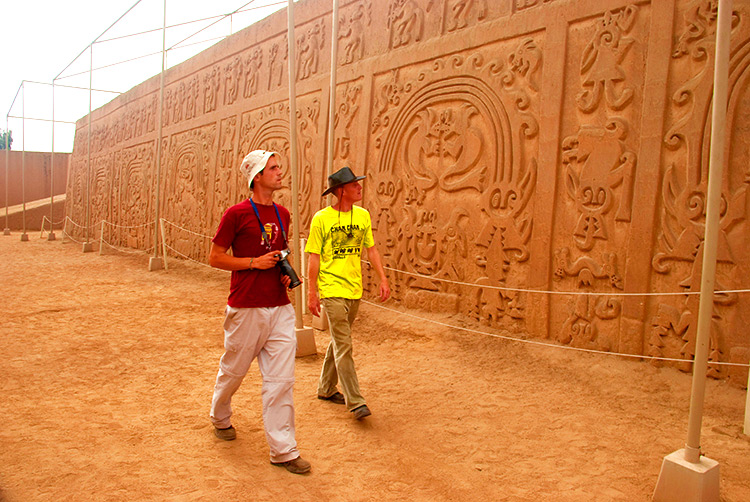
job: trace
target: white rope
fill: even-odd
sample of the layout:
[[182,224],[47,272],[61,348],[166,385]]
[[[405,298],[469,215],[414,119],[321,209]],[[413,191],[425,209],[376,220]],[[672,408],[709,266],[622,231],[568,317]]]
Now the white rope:
[[[383,268],[390,271],[441,282],[501,291],[516,292],[534,293],[556,295],[581,296],[600,296],[604,295],[611,296],[668,296],[699,295],[701,291],[665,292],[632,293],[626,292],[598,292],[580,291],[576,292],[566,291],[557,291],[517,288],[513,288],[498,286],[486,285],[456,281],[405,271],[384,266]],[[714,294],[739,293],[749,293],[750,289],[737,289],[735,290],[728,290],[714,291]],[[370,261],[362,260],[362,262],[371,265]]]
[[194,235],[199,236],[205,238],[212,239],[212,236],[207,235],[194,232],[169,221],[170,220],[163,219],[164,222],[169,224],[179,229]]
[[103,220],[102,223],[115,228],[131,229],[138,228],[146,227],[154,224],[154,222],[153,221],[138,225],[126,226],[117,224]]
[[[611,352],[560,345],[490,333],[483,331],[452,325],[431,319],[418,316],[408,313],[386,307],[363,299],[362,302],[375,307],[405,316],[450,328],[512,341],[558,349],[569,350],[596,354],[607,355],[631,358],[674,362],[693,363],[691,359],[681,359]],[[743,367],[750,367],[750,364],[709,361],[708,365],[717,365]]]
[[106,245],[111,248],[116,250],[120,252],[134,254],[150,253],[154,248],[154,246],[144,250],[128,248],[124,248],[116,246],[110,243],[103,239],[100,239],[100,242]]
[[[211,267],[211,266],[202,262],[196,260],[188,256],[173,248],[167,244],[164,244],[168,249],[187,260],[191,261],[200,265],[206,267],[213,269],[215,269],[215,267]],[[224,272],[228,272],[230,271],[226,271]]]

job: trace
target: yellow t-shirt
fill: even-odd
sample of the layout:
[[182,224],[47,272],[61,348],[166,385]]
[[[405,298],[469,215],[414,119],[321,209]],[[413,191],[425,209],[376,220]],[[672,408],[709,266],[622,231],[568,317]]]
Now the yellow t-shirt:
[[362,294],[361,254],[363,246],[369,248],[374,245],[370,214],[365,208],[353,206],[352,211],[340,212],[329,206],[315,213],[312,220],[309,237],[304,252],[320,254],[320,268],[317,281],[320,299],[332,297],[351,299],[360,299]]

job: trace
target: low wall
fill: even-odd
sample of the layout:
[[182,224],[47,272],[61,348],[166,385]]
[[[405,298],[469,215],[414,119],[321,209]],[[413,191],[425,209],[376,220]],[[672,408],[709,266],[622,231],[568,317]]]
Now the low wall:
[[[180,254],[205,262],[213,233],[225,208],[249,195],[236,167],[248,150],[263,148],[280,152],[287,174],[277,200],[290,208],[293,195],[299,198],[300,210],[294,217],[298,237],[306,237],[312,215],[325,203],[328,127],[335,129],[334,169],[346,165],[367,176],[363,205],[371,211],[377,244],[390,273],[394,300],[410,308],[459,314],[498,329],[582,348],[688,360],[694,357],[708,164],[716,3],[708,0],[601,1],[545,0],[405,0],[340,2],[335,119],[328,123],[331,22],[330,1],[309,0],[296,3],[296,46],[298,166],[290,166],[286,12],[280,12],[236,34],[166,73],[163,108],[159,104],[159,77],[152,78],[93,113],[91,132],[86,117],[78,122],[68,187],[68,216],[82,223],[90,206],[92,225],[103,219],[128,229],[119,244],[146,249],[153,245],[153,220],[158,199],[160,216],[168,220],[167,243]],[[750,286],[750,170],[750,84],[750,3],[734,2],[725,170],[717,278],[718,290],[742,289]],[[711,362],[748,362],[750,295],[735,292],[716,295],[710,354]],[[730,375],[726,366],[711,364],[709,374],[721,378]],[[289,170],[296,169],[301,191],[292,195]],[[161,171],[157,171],[159,121],[163,124]],[[86,169],[86,144],[91,133],[92,171]],[[368,291],[375,287],[371,271],[365,272]]]
[[[53,166],[51,152],[26,152],[11,150],[8,154],[8,163],[9,167],[7,175],[8,185],[8,193],[6,202],[6,151],[0,149],[0,207],[12,206],[41,199],[50,197],[51,182],[54,182],[52,187],[56,196],[66,192],[68,168],[70,153],[55,153]],[[22,189],[25,185],[25,199]]]

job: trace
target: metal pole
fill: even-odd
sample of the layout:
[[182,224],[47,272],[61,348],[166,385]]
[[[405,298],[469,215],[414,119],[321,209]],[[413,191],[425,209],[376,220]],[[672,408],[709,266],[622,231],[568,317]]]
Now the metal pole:
[[54,140],[55,120],[54,122],[55,114],[55,82],[53,79],[52,86],[52,134],[51,141],[52,139],[51,154],[50,179],[50,231],[48,234],[48,241],[54,241],[56,237],[55,236],[53,227],[54,223],[54,167],[55,149]]
[[156,171],[155,218],[154,216],[154,255],[149,261],[149,270],[152,271],[164,268],[164,262],[160,260],[158,255],[159,251],[160,202],[160,185],[162,154],[163,116],[163,109],[165,78],[166,56],[166,32],[167,0],[163,1],[163,24],[162,33],[163,37],[160,79],[160,90],[158,120],[158,139],[157,148]]
[[336,91],[337,74],[336,73],[337,64],[338,32],[338,0],[333,0],[331,57],[329,107],[329,111],[328,150],[328,160],[327,171],[328,175],[332,174],[333,170],[335,123]]
[[22,212],[22,230],[21,241],[28,241],[28,236],[26,233],[26,216],[25,212],[26,208],[25,179],[25,156],[26,152],[25,147],[25,80],[22,84],[22,205],[23,203]]
[[89,104],[87,140],[87,161],[86,184],[86,223],[85,242],[83,246],[83,252],[90,252],[94,249],[90,241],[90,205],[91,207],[90,192],[91,162],[91,151],[92,125],[92,95],[93,73],[93,43],[89,46],[90,50],[89,92]]
[[716,263],[716,257],[722,182],[723,166],[725,159],[725,123],[727,104],[727,86],[729,59],[731,16],[731,0],[719,0],[712,114],[710,155],[707,194],[707,202],[698,321],[688,429],[688,437],[685,449],[685,460],[692,463],[700,463],[700,438],[705,389],[710,330],[713,311],[713,303]]
[[[288,44],[289,86],[290,128],[290,166],[292,186],[292,207],[293,217],[290,232],[295,244],[295,252],[292,256],[295,270],[300,270],[302,249],[300,245],[298,225],[299,219],[299,199],[298,176],[297,145],[296,96],[296,63],[295,54],[294,7],[293,0],[288,0]],[[295,288],[295,301],[296,327],[299,329],[303,328],[302,311],[302,293],[300,288]]]
[[9,227],[9,192],[8,188],[9,176],[8,177],[9,169],[10,134],[9,125],[9,112],[6,116],[6,122],[5,153],[5,222],[4,235],[10,235],[11,233]]

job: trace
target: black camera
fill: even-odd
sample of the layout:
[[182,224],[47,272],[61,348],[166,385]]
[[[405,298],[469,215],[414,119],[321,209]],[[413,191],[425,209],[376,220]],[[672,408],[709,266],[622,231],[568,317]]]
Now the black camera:
[[290,249],[285,249],[276,254],[279,259],[276,265],[280,268],[282,275],[288,276],[291,281],[288,288],[292,289],[302,284],[302,282],[289,262],[288,263],[287,257],[290,253]]

